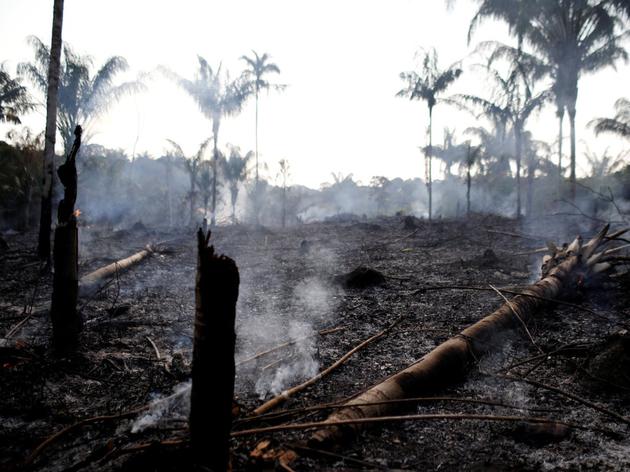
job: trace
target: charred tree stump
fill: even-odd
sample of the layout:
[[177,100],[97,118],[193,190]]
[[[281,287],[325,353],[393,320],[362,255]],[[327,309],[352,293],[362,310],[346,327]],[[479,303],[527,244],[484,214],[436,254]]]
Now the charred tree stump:
[[75,140],[73,146],[64,163],[57,170],[60,181],[64,187],[64,197],[60,202],[58,208],[58,221],[54,236],[53,259],[54,266],[53,289],[51,307],[51,319],[53,327],[53,344],[56,350],[65,351],[74,348],[78,341],[78,335],[82,326],[81,314],[77,311],[78,287],[78,236],[77,221],[74,209],[77,196],[77,183],[76,156],[80,147],[82,130],[78,125],[75,130]]
[[237,267],[233,260],[225,256],[215,254],[213,246],[208,246],[210,232],[206,234],[200,229],[198,233],[198,256],[196,282],[196,304],[192,372],[191,406],[189,422],[192,448],[195,460],[199,465],[205,466],[216,472],[229,470],[229,445],[232,417],[232,404],[234,389],[235,365],[234,357],[235,343],[235,318],[240,278]]

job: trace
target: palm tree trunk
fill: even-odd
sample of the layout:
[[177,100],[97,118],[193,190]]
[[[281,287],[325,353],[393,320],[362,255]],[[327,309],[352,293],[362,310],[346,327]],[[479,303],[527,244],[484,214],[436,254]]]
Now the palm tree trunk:
[[559,123],[558,146],[558,181],[559,189],[561,189],[562,179],[562,163],[563,141],[563,129],[564,107],[559,106],[557,111],[557,115]]
[[172,180],[172,170],[170,157],[167,157],[167,168],[166,172],[167,186],[167,202],[168,220],[168,224],[169,228],[173,226],[173,222],[172,199],[172,186],[171,188]]
[[258,86],[256,86],[255,101],[255,150],[256,168],[255,177],[256,187],[258,184],[259,179],[258,146],[258,124],[259,102],[259,93]]
[[432,107],[431,105],[429,108],[429,142],[427,159],[426,164],[426,177],[427,181],[426,183],[428,191],[428,218],[430,222],[432,219],[432,164],[431,160],[432,156]]
[[520,126],[516,125],[514,129],[515,140],[516,176],[517,206],[516,213],[516,218],[520,220],[521,214],[521,174],[522,134]]
[[195,174],[191,173],[191,179],[190,206],[190,225],[192,226],[194,222],[194,211],[195,187],[195,178],[196,178]]
[[532,216],[533,210],[533,198],[534,182],[534,178],[535,168],[533,164],[528,167],[527,186],[527,195],[526,210],[526,214],[528,218]]
[[52,203],[54,191],[54,161],[56,137],[57,96],[60,71],[60,60],[62,44],[62,33],[64,0],[54,0],[51,46],[48,73],[47,106],[47,113],[45,137],[44,162],[44,179],[41,204],[40,222],[38,244],[38,254],[40,258],[50,263],[52,215]]
[[576,137],[575,120],[576,112],[575,105],[571,105],[573,106],[569,109],[570,129],[570,153],[571,151],[570,160],[570,193],[571,199],[575,199],[576,193]]
[[286,228],[286,182],[283,186],[283,192],[282,211],[282,228]]
[[215,125],[214,139],[213,150],[213,159],[212,163],[213,171],[212,192],[211,215],[211,226],[215,226],[216,222],[216,208],[217,186],[217,177],[218,155],[218,125]]
[[470,197],[471,191],[471,165],[467,166],[467,191],[466,195],[467,203],[467,218],[470,214],[471,206],[471,201]]

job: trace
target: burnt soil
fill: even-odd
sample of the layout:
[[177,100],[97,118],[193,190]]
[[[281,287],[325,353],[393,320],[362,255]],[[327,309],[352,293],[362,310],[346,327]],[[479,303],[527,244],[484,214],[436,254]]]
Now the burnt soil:
[[[467,221],[419,222],[416,230],[406,229],[402,217],[365,221],[350,219],[304,225],[284,230],[238,226],[217,228],[212,237],[216,250],[235,259],[242,275],[237,318],[237,361],[305,333],[342,326],[343,330],[313,338],[300,350],[300,342],[237,368],[236,397],[240,409],[234,430],[278,424],[271,420],[246,422],[241,419],[264,401],[256,390],[283,369],[289,373],[287,388],[306,379],[303,372],[291,364],[303,360],[305,348],[321,370],[404,314],[401,322],[386,336],[352,356],[343,366],[285,403],[281,408],[296,408],[343,400],[409,365],[442,342],[500,306],[502,300],[495,292],[451,289],[416,292],[426,285],[522,287],[536,280],[542,254],[526,254],[552,240],[561,244],[578,233],[576,225],[549,220],[530,225],[496,217],[476,216]],[[77,353],[61,357],[54,355],[50,346],[51,329],[48,315],[52,276],[39,274],[40,264],[34,256],[35,233],[6,235],[8,250],[0,254],[0,439],[0,470],[189,470],[186,422],[186,393],[150,410],[153,418],[141,413],[83,424],[63,434],[33,456],[28,466],[23,462],[43,440],[82,419],[128,412],[180,391],[190,378],[196,251],[195,231],[142,228],[109,232],[91,227],[81,228],[80,269],[81,275],[140,250],[148,242],[166,241],[173,253],[152,256],[116,279],[95,295],[79,301],[85,324]],[[495,373],[505,366],[540,353],[527,337],[518,332],[500,342],[495,354],[480,360],[465,381],[437,393],[444,396],[490,400],[507,405],[500,406],[434,401],[411,406],[406,413],[466,413],[546,417],[582,425],[593,430],[537,431],[528,424],[469,421],[414,421],[380,424],[365,429],[356,439],[335,449],[336,457],[304,453],[289,466],[294,470],[400,469],[405,470],[630,470],[630,442],[626,424],[544,388],[498,378]],[[627,283],[598,288],[570,301],[595,310],[597,314],[564,305],[550,305],[539,313],[529,329],[539,348],[548,353],[570,343],[573,349],[513,368],[512,372],[571,392],[625,416],[630,416],[630,395],[621,369],[617,381],[588,367],[614,334],[630,325]],[[278,467],[275,463],[259,464],[249,454],[262,439],[272,439],[272,445],[290,445],[309,438],[308,430],[240,437],[232,442],[233,465],[236,470]],[[385,282],[360,288],[343,288],[334,279],[359,267],[369,267],[385,275]],[[282,418],[283,423],[324,420],[326,411],[303,413]],[[7,340],[5,335],[28,315],[28,319]],[[593,228],[580,228],[584,238],[596,232]],[[528,238],[503,233],[528,233]]]

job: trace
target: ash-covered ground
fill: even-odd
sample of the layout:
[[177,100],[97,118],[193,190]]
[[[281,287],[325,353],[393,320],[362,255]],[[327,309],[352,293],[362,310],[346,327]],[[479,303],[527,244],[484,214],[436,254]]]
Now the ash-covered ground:
[[[234,258],[240,270],[241,284],[237,316],[237,362],[236,397],[240,410],[234,430],[277,424],[272,421],[245,422],[243,418],[266,399],[315,375],[364,340],[382,330],[403,315],[402,321],[388,334],[351,357],[343,366],[285,403],[281,408],[298,408],[347,399],[408,365],[496,308],[504,301],[493,291],[449,289],[416,292],[429,284],[518,289],[538,279],[542,254],[531,252],[549,241],[567,242],[579,233],[588,238],[600,228],[551,219],[528,224],[495,217],[475,216],[469,220],[428,222],[394,217],[367,221],[351,218],[299,226],[284,230],[231,226],[217,228],[211,237],[217,251]],[[186,438],[194,301],[196,242],[194,230],[155,230],[137,225],[134,229],[109,232],[92,227],[81,228],[80,275],[138,251],[149,242],[165,241],[174,253],[153,256],[118,277],[96,295],[79,300],[85,324],[77,354],[61,358],[52,355],[48,314],[52,276],[39,274],[40,264],[34,256],[35,234],[5,235],[9,247],[0,257],[0,467],[9,470],[187,470],[187,446],[167,441]],[[514,368],[513,372],[578,395],[623,416],[630,417],[628,370],[614,373],[599,355],[611,336],[629,326],[628,283],[621,281],[613,286],[595,290],[574,301],[598,314],[558,303],[540,312],[529,329],[538,348],[520,332],[504,340],[495,354],[481,360],[464,382],[437,393],[443,396],[489,400],[503,406],[444,401],[423,402],[408,409],[407,413],[464,413],[548,417],[592,428],[552,434],[515,422],[447,421],[411,421],[375,425],[335,450],[337,457],[306,453],[289,466],[294,470],[402,469],[406,470],[630,470],[630,441],[626,423],[546,389],[499,378],[494,374],[517,361],[568,345],[572,348]],[[280,445],[290,445],[309,437],[309,430],[242,437],[233,441],[233,467],[237,470],[275,467],[254,462],[249,454],[263,438]],[[363,265],[384,273],[385,284],[363,289],[341,287],[334,278]],[[317,421],[327,417],[325,410],[284,417],[283,422]],[[53,435],[80,420],[129,412],[126,416],[87,422],[57,437]],[[249,362],[250,356],[293,339],[295,343]],[[343,328],[327,335],[317,335],[318,330]],[[34,449],[49,437],[55,439],[43,448]],[[628,361],[621,353],[617,367]]]

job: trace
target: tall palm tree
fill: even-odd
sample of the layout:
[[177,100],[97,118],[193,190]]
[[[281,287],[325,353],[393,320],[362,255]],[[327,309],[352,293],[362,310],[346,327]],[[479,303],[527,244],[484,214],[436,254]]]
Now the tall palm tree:
[[[630,3],[626,0],[547,0],[540,2],[531,14],[529,25],[523,32],[525,40],[533,50],[533,54],[527,54],[520,50],[494,43],[495,50],[494,57],[504,57],[512,60],[516,59],[532,68],[538,74],[551,76],[559,124],[559,136],[558,159],[560,172],[562,167],[562,134],[564,113],[568,112],[570,127],[570,171],[571,193],[575,197],[576,167],[576,135],[575,122],[579,80],[582,74],[595,72],[609,65],[613,65],[620,59],[627,59],[627,54],[620,41],[622,36],[621,30],[625,28],[620,16],[630,17]],[[523,1],[511,0],[513,6]]]
[[46,67],[47,71],[46,89],[46,121],[44,151],[44,176],[41,203],[40,222],[38,238],[38,255],[41,260],[45,260],[50,268],[51,254],[52,204],[54,188],[54,158],[55,152],[58,90],[60,71],[60,61],[62,42],[63,8],[64,4],[63,0],[54,0],[52,30],[50,54],[47,55]]
[[400,78],[406,82],[406,87],[400,90],[396,96],[409,98],[411,100],[421,100],[427,103],[429,115],[429,127],[428,131],[429,137],[428,152],[425,159],[425,176],[429,199],[428,212],[429,221],[432,217],[432,171],[431,167],[432,149],[432,127],[433,109],[438,100],[438,95],[442,93],[461,75],[462,71],[460,68],[454,65],[444,70],[438,69],[438,57],[436,49],[425,52],[422,61],[422,68],[419,74],[414,71],[401,73]]
[[196,77],[192,80],[186,79],[165,68],[160,68],[165,75],[173,80],[191,96],[197,103],[201,111],[212,123],[213,146],[212,179],[211,225],[216,225],[217,179],[217,173],[219,158],[218,140],[220,127],[223,118],[234,115],[240,112],[243,104],[250,92],[244,74],[233,80],[229,77],[229,73],[221,74],[221,64],[215,71],[203,57],[198,56],[199,67]]
[[453,101],[465,105],[469,105],[482,111],[476,117],[487,116],[501,124],[504,129],[511,128],[514,138],[515,147],[514,156],[516,163],[516,186],[517,194],[516,217],[521,218],[521,169],[523,146],[523,135],[527,121],[533,112],[541,107],[551,97],[551,90],[546,90],[534,95],[531,85],[532,81],[531,77],[523,73],[524,68],[515,66],[505,78],[496,70],[487,65],[488,76],[495,84],[495,98],[488,99],[473,95],[460,94],[453,97]]
[[238,197],[239,189],[239,184],[243,182],[247,176],[247,164],[254,155],[254,152],[250,151],[244,156],[242,156],[238,147],[232,146],[230,152],[229,159],[223,160],[223,171],[229,186],[232,212],[232,220],[233,224],[236,224],[236,218],[235,209]]
[[[140,81],[132,81],[114,85],[115,77],[129,68],[127,62],[123,57],[117,56],[110,57],[96,72],[92,74],[93,62],[92,57],[75,53],[67,43],[63,45],[63,59],[60,64],[59,81],[57,127],[62,138],[65,154],[71,149],[74,139],[74,127],[80,123],[84,131],[82,139],[84,143],[88,143],[93,134],[93,128],[96,120],[103,116],[111,107],[125,95],[142,90],[144,87]],[[32,36],[28,39],[34,50],[35,60],[30,63],[20,63],[17,70],[23,75],[29,77],[36,87],[44,92],[48,86],[46,72],[50,55],[49,48],[36,37]]]
[[29,112],[34,106],[30,98],[26,87],[20,84],[19,80],[11,78],[11,77],[4,67],[4,64],[0,64],[0,122],[4,122],[16,124],[21,124],[20,115]]
[[620,98],[615,103],[616,114],[614,118],[600,118],[593,120],[589,123],[589,126],[593,126],[595,133],[598,135],[602,133],[611,133],[627,139],[630,138],[630,100],[624,98]]
[[267,62],[272,58],[266,53],[259,55],[256,51],[252,50],[252,57],[242,56],[241,58],[246,64],[245,75],[249,83],[249,86],[253,88],[255,99],[255,182],[258,183],[259,177],[259,168],[258,163],[259,159],[258,144],[258,127],[259,105],[259,95],[262,90],[267,90],[271,89],[282,90],[285,86],[277,84],[271,84],[265,77],[272,73],[280,74],[280,69],[275,63]]

